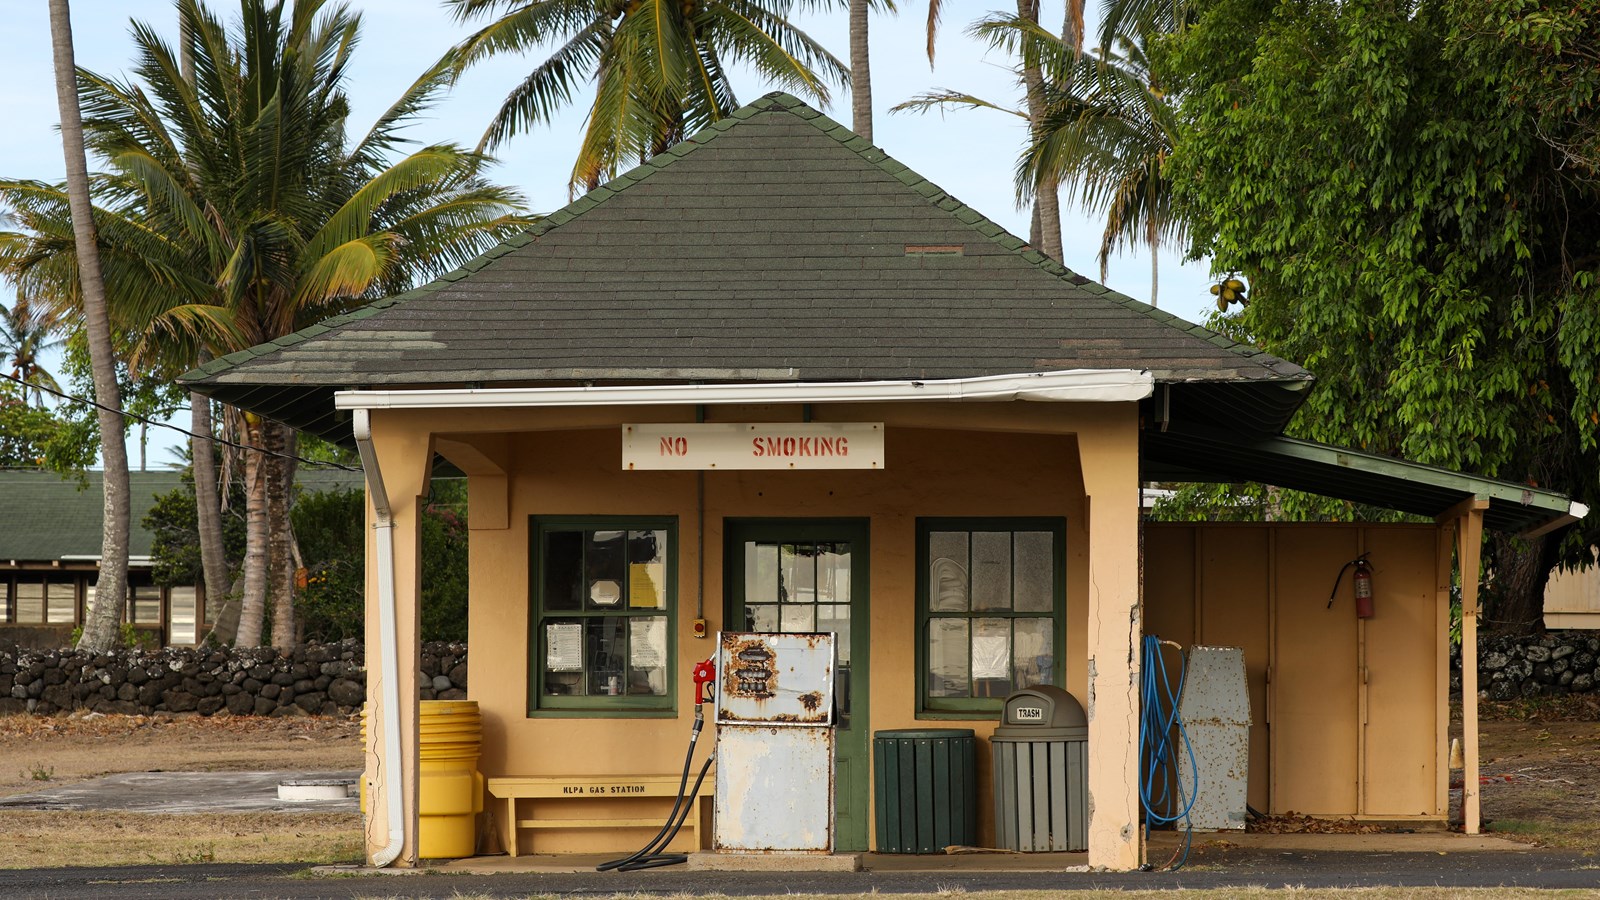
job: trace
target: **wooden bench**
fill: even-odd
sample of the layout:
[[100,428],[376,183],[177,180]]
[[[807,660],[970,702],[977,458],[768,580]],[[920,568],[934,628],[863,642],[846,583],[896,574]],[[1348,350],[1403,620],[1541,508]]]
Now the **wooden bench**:
[[[564,800],[651,798],[674,798],[679,789],[681,775],[643,775],[639,776],[556,776],[519,778],[505,777],[487,779],[487,789],[494,798],[505,801],[502,825],[505,846],[510,856],[518,856],[518,837],[523,829],[587,829],[643,827],[659,828],[665,821],[665,812],[653,817],[627,818],[540,818],[540,801]],[[693,838],[695,849],[705,849],[704,834],[705,810],[714,790],[715,775],[708,775],[691,801],[692,808],[682,827]],[[523,809],[532,817],[518,818],[518,800],[532,801]],[[691,773],[690,786],[696,773]]]

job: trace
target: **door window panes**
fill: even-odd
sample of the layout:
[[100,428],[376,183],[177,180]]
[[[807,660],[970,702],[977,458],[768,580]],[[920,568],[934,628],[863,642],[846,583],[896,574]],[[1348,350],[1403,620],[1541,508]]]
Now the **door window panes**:
[[1063,666],[1057,650],[1064,642],[1064,522],[1049,519],[989,520],[922,520],[918,528],[919,591],[918,612],[922,706],[927,709],[984,710],[996,708],[1005,696],[1027,686],[1061,683]]

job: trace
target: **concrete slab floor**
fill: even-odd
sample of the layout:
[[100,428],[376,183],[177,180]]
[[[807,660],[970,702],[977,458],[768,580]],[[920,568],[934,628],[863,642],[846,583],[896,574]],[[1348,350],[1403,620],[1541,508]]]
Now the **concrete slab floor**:
[[277,789],[282,781],[305,780],[359,779],[360,772],[255,771],[251,772],[164,772],[126,773],[0,798],[0,809],[75,811],[94,810],[169,813],[294,811],[299,812],[358,812],[358,799],[353,796],[338,799],[287,801],[278,800]]
[[[1348,853],[1356,854],[1526,852],[1535,848],[1502,838],[1438,832],[1410,834],[1256,834],[1251,833],[1195,833],[1194,848],[1220,851],[1241,850],[1252,856],[1275,852]],[[920,855],[861,853],[861,871],[871,873],[1010,873],[1087,872],[1087,853],[974,852],[970,853]],[[624,854],[530,854],[513,858],[503,855],[428,862],[427,869],[465,874],[518,873],[571,874],[594,873],[596,866]],[[1154,832],[1147,843],[1146,858],[1158,866],[1182,848],[1182,832]],[[776,864],[788,858],[769,855],[766,871],[807,871]]]

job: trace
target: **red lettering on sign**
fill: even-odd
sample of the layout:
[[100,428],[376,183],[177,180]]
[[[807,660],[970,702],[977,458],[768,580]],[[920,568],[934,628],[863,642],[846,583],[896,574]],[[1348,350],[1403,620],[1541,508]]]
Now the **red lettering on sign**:
[[754,437],[751,442],[751,452],[753,457],[813,457],[848,456],[848,438],[844,437]]
[[659,456],[676,456],[681,457],[687,455],[687,439],[683,437],[660,437]]

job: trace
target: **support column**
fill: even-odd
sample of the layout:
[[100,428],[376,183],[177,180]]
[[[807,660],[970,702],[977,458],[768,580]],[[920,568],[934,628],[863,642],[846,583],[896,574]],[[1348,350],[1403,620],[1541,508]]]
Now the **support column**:
[[1464,831],[1470,835],[1480,834],[1481,825],[1481,801],[1478,706],[1478,614],[1480,561],[1482,542],[1483,513],[1488,501],[1478,501],[1461,513],[1457,530],[1457,554],[1461,583],[1462,627],[1462,702],[1464,759],[1462,808]]
[[1138,779],[1138,741],[1140,658],[1142,624],[1139,517],[1138,444],[1136,408],[1131,404],[1107,418],[1106,428],[1078,433],[1089,530],[1088,653],[1088,792],[1089,814],[1088,851],[1090,868],[1123,871],[1136,869],[1140,862]]
[[[388,693],[382,679],[384,654],[388,652],[380,633],[381,605],[389,598],[383,597],[371,485],[373,473],[369,472],[365,626],[368,717],[363,778],[367,789],[367,808],[364,826],[365,856],[369,862],[390,843],[387,780],[399,779],[403,841],[394,866],[411,867],[418,863],[419,729],[421,498],[427,494],[433,453],[431,436],[426,430],[406,428],[403,414],[372,411],[373,444],[392,519],[393,545],[393,598],[398,650],[398,709],[388,710],[382,698]],[[383,736],[391,718],[399,723],[400,759],[386,759]]]

